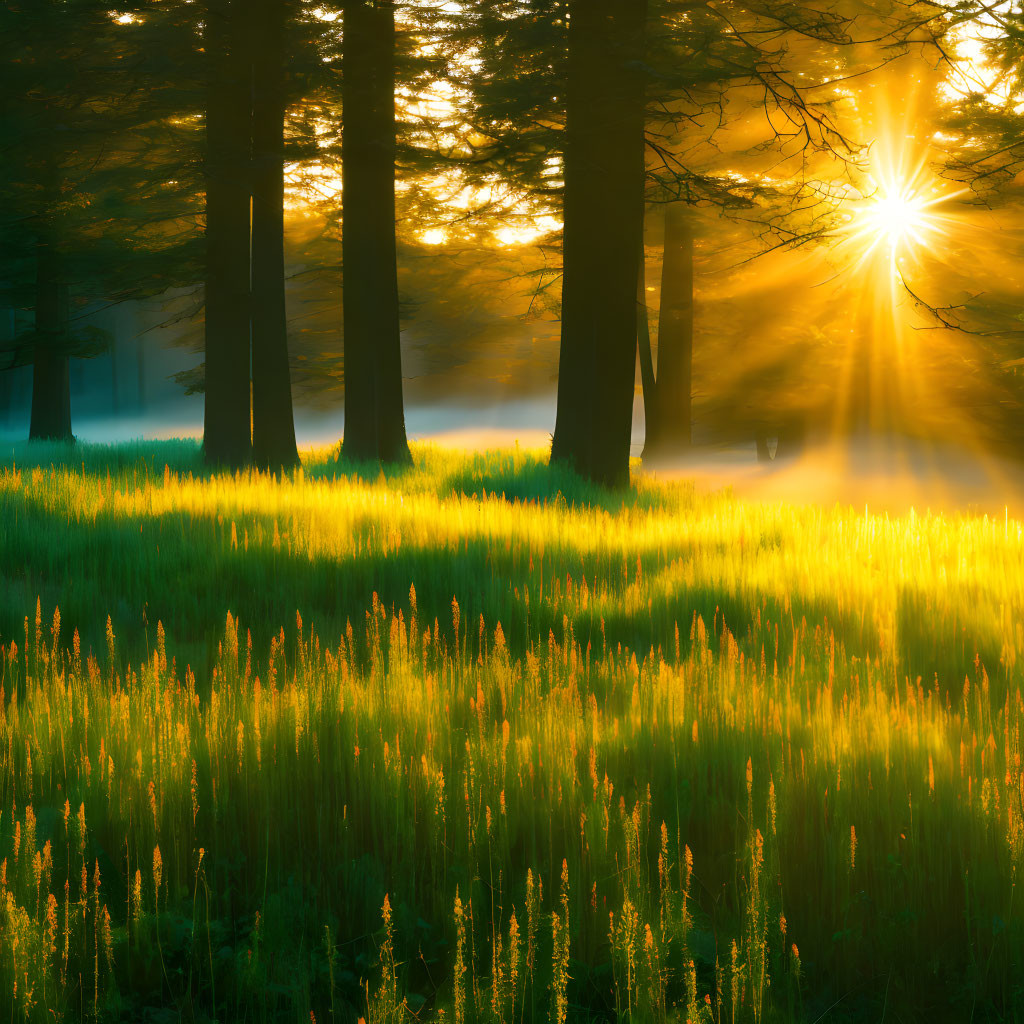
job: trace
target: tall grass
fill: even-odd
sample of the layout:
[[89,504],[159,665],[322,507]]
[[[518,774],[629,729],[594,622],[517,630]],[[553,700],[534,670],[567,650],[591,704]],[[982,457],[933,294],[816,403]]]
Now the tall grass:
[[696,1021],[1014,1019],[1024,1011],[1022,910],[1014,888],[1022,854],[1021,673],[1024,543],[1018,522],[757,504],[644,481],[625,497],[595,490],[519,451],[472,457],[421,448],[417,468],[386,477],[315,453],[288,479],[204,474],[193,446],[152,444],[130,450],[18,449],[1,472],[0,1011],[33,1018],[140,1017],[163,1006],[188,1019],[559,1021],[587,1018]]

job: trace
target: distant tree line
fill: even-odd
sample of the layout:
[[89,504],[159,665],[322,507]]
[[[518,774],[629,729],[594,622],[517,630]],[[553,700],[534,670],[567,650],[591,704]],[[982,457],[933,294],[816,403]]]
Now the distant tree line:
[[[514,220],[551,214],[562,222],[557,264],[542,287],[556,290],[561,332],[553,458],[606,485],[627,482],[636,366],[639,359],[647,425],[645,459],[677,455],[692,445],[694,241],[699,207],[748,225],[771,246],[801,244],[821,234],[808,204],[808,169],[815,160],[854,161],[859,143],[842,132],[826,82],[854,75],[909,42],[933,43],[973,18],[998,21],[990,47],[1007,66],[1019,66],[1017,16],[967,4],[829,3],[789,0],[465,0],[456,7],[405,0],[151,0],[112,4],[91,0],[9,0],[0,12],[0,51],[3,55],[0,304],[29,312],[33,324],[1,342],[0,369],[32,365],[31,438],[72,438],[68,360],[102,352],[109,339],[78,326],[74,303],[117,303],[201,281],[204,299],[204,452],[211,465],[284,469],[297,463],[285,283],[286,179],[296,168],[333,167],[341,178],[340,243],[343,283],[345,456],[358,460],[401,462],[410,459],[405,427],[397,246],[396,179],[412,217],[438,201],[428,182],[446,174],[490,197],[491,215]],[[1005,187],[1022,148],[1019,110],[992,111],[971,94],[951,117],[965,135],[991,140],[991,153],[960,153],[952,163],[972,180]],[[660,225],[662,277],[656,360],[647,301],[645,241],[651,222]],[[418,95],[443,83],[450,113],[435,122],[415,108]],[[779,450],[799,443],[800,423],[778,422]],[[702,158],[730,133],[739,139],[715,166]]]

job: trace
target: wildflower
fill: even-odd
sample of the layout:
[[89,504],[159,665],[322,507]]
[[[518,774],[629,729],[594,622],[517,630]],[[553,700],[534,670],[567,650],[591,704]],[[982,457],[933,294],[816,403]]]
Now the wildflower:
[[142,915],[142,879],[141,870],[137,869],[135,873],[131,896],[132,906],[132,916],[134,921],[138,922]]
[[49,893],[47,899],[45,938],[47,951],[52,954],[56,952],[56,938],[58,926],[57,911],[57,901],[54,893]]
[[453,978],[454,998],[454,1015],[456,1024],[462,1024],[465,1020],[465,990],[463,978],[466,971],[464,948],[465,944],[465,915],[457,886],[454,907],[454,915],[456,926],[456,958]]
[[158,902],[163,872],[163,867],[162,858],[159,845],[155,845],[153,853],[153,861],[152,872],[154,883],[156,901]]
[[111,918],[107,907],[104,903],[102,914],[101,935],[101,940],[108,969],[113,969],[113,945],[111,927]]

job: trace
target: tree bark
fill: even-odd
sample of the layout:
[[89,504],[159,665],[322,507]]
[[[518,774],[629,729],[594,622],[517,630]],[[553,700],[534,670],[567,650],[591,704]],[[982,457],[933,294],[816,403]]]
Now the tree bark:
[[204,450],[207,462],[239,469],[251,460],[250,379],[250,190],[248,170],[250,154],[250,102],[245,17],[241,0],[208,0],[205,46],[208,71],[208,90],[206,120],[206,231],[205,395]]
[[566,101],[562,323],[556,427],[552,446],[552,461],[568,463],[584,476],[607,486],[628,485],[630,444],[637,345],[636,293],[643,236],[641,218],[637,216],[636,197],[643,193],[644,171],[639,140],[644,128],[643,39],[647,0],[570,0],[568,79]]
[[284,271],[284,124],[286,105],[285,55],[286,0],[258,0],[255,5],[252,80],[252,128],[253,150],[252,175],[252,345],[253,461],[260,468],[277,470],[298,464],[289,366]]
[[344,454],[351,459],[400,463],[410,460],[404,417],[395,231],[395,174],[396,152],[395,98],[395,27],[393,3],[388,0],[350,0],[344,12],[343,149],[344,387],[345,403]]
[[658,399],[656,371],[653,359],[647,303],[646,274],[646,260],[644,248],[641,245],[637,290],[637,327],[638,349],[641,374],[645,427],[645,445],[641,457],[645,459],[656,450],[658,417],[657,405]]
[[658,339],[658,398],[656,444],[657,454],[673,456],[686,452],[691,447],[693,319],[693,237],[689,210],[685,204],[677,203],[666,209],[664,253]]
[[36,335],[34,344],[32,397],[29,440],[43,440],[72,441],[69,366],[67,350],[68,308],[68,286],[61,278],[59,256],[48,243],[42,242],[37,245],[37,272],[35,306]]

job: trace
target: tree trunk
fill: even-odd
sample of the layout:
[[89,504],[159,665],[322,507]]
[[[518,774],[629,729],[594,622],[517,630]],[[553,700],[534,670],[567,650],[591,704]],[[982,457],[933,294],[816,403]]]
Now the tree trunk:
[[68,285],[61,280],[59,257],[51,246],[41,242],[37,247],[37,275],[35,305],[35,319],[36,333],[34,347],[32,397],[29,439],[36,440],[74,441],[71,426],[69,359],[67,352],[68,306]]
[[569,48],[565,142],[562,327],[557,412],[551,460],[568,463],[584,476],[610,487],[628,484],[637,338],[636,292],[643,235],[635,198],[643,193],[644,175],[640,137],[644,128],[643,75],[641,69],[646,0],[569,0]]
[[258,467],[277,470],[298,464],[290,380],[284,271],[284,123],[286,104],[285,56],[286,0],[259,0],[255,6],[252,87],[253,112],[252,117],[253,156],[252,175],[252,344],[253,460]]
[[0,424],[9,425],[12,419],[14,390],[12,366],[16,358],[16,322],[15,309],[0,309]]
[[250,153],[249,65],[246,50],[246,14],[240,0],[208,0],[205,46],[209,78],[206,117],[206,223],[205,404],[204,449],[207,462],[239,468],[251,460],[250,381],[250,198],[248,169]]
[[343,213],[345,429],[343,447],[347,458],[400,463],[410,459],[404,419],[395,230],[395,12],[391,0],[352,0],[344,6],[343,131]]
[[674,456],[685,452],[691,447],[693,319],[693,238],[689,208],[684,204],[676,203],[666,209],[664,253],[658,339],[658,419],[656,438],[658,454]]
[[638,347],[645,418],[645,445],[641,458],[646,458],[656,450],[658,417],[657,404],[658,398],[656,372],[653,359],[647,303],[645,252],[641,245],[637,292],[637,327]]

